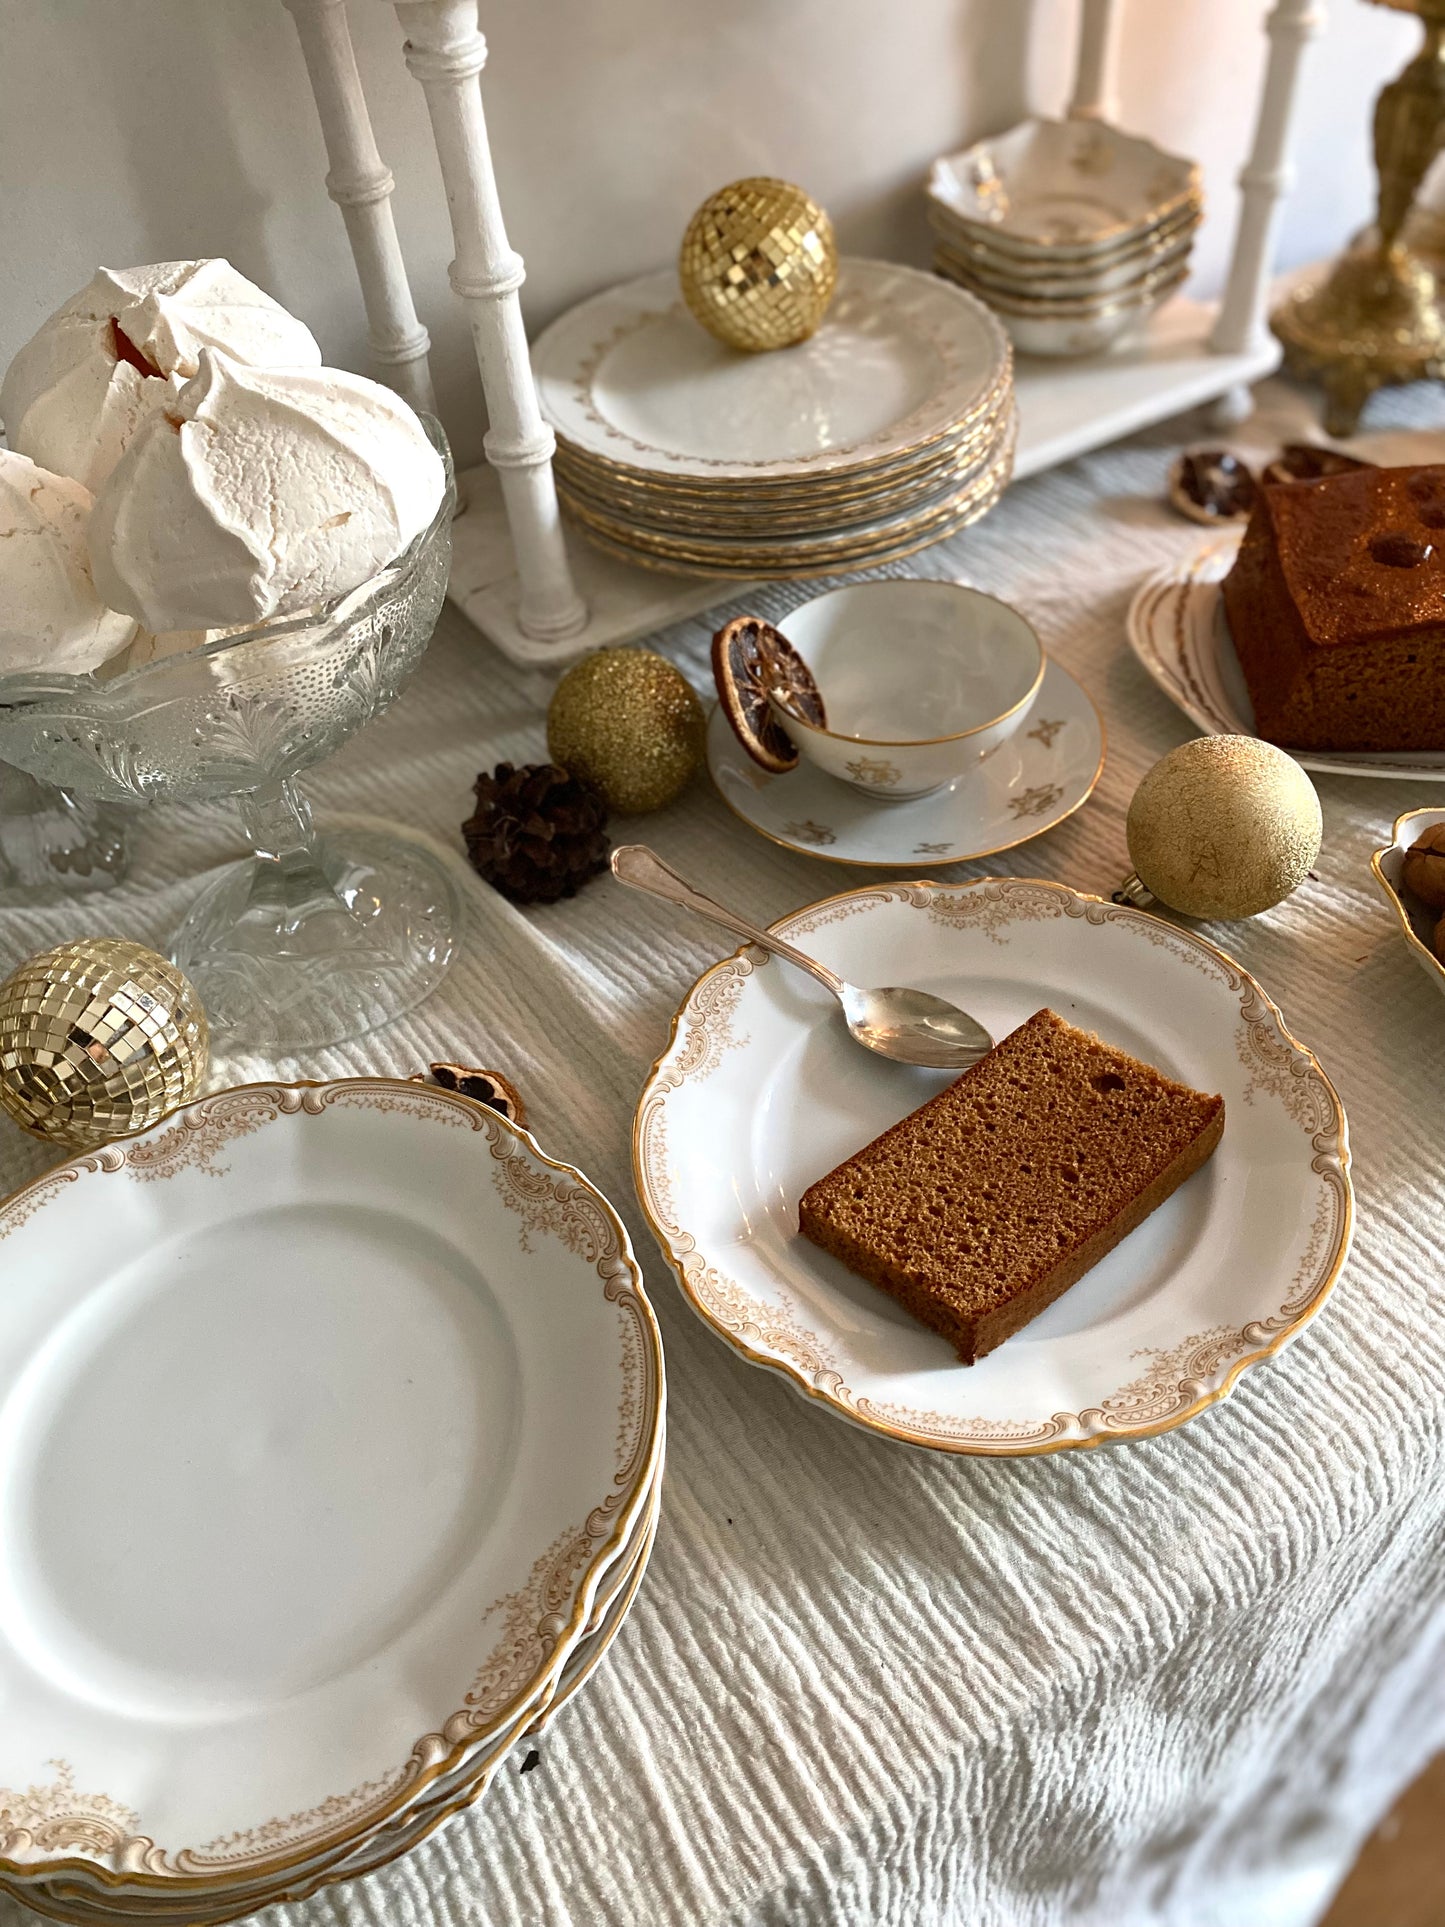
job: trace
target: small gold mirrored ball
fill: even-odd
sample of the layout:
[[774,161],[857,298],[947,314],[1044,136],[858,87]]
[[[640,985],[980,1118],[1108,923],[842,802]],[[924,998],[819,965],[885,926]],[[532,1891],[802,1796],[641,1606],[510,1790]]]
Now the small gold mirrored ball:
[[797,185],[767,177],[751,177],[728,184],[709,197],[692,216],[684,235],[679,258],[680,285],[689,310],[706,329],[729,346],[752,353],[792,346],[812,336],[825,315],[837,284],[838,254],[831,222],[825,210]]
[[143,1130],[198,1093],[208,1060],[209,1034],[204,1010],[189,980],[160,954],[127,939],[95,938],[65,944],[30,959],[0,985],[0,1104],[26,1131],[70,1150],[82,1150]]

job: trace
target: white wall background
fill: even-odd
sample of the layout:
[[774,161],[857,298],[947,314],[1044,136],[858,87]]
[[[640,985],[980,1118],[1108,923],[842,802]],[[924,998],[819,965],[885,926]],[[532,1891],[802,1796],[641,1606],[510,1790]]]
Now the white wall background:
[[[797,178],[831,209],[844,250],[927,262],[920,184],[930,159],[1034,110],[1058,111],[1068,92],[1077,0],[482,0],[482,21],[492,52],[484,87],[510,236],[527,260],[526,312],[533,332],[578,296],[671,258],[692,207],[717,184],[750,172]],[[0,0],[0,357],[7,357],[97,266],[222,253],[309,322],[333,363],[366,370],[365,331],[340,218],[323,193],[324,154],[291,21],[278,0]],[[1233,180],[1248,140],[1264,51],[1265,0],[1123,0],[1122,122],[1204,162],[1211,213],[1197,254],[1199,287],[1217,288],[1233,228]],[[1284,266],[1332,251],[1368,216],[1373,192],[1366,133],[1375,92],[1419,44],[1418,23],[1361,0],[1327,0],[1329,24],[1306,58],[1298,182],[1285,215]],[[397,176],[396,213],[421,315],[432,332],[442,408],[462,458],[479,453],[482,407],[467,334],[445,283],[451,239],[421,94],[402,66],[397,20],[386,0],[350,0],[352,27],[382,151]]]

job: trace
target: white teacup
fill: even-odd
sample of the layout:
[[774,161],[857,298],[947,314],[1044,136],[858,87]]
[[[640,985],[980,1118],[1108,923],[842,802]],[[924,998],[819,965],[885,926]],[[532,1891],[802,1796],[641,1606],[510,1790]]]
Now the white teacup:
[[791,612],[779,626],[811,672],[825,706],[827,728],[806,724],[771,697],[772,711],[804,758],[851,787],[880,801],[911,800],[949,783],[995,751],[1023,722],[1040,688],[1046,665],[1039,637],[1021,614],[997,598],[955,582],[898,578],[848,586],[828,592]]

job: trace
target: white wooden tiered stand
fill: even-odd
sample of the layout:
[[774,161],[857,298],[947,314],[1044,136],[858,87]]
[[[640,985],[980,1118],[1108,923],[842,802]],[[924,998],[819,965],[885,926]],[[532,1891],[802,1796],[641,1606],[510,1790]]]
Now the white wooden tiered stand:
[[[550,466],[556,438],[540,416],[518,301],[525,268],[507,242],[479,89],[487,49],[478,27],[478,0],[392,0],[406,36],[405,61],[426,95],[454,232],[453,288],[467,308],[491,424],[483,443],[488,463],[461,476],[466,505],[455,524],[451,598],[487,637],[518,663],[558,667],[601,645],[632,640],[739,593],[746,585],[728,579],[672,577],[618,563],[579,543],[569,555]],[[1315,0],[1277,0],[1266,24],[1269,48],[1251,155],[1240,177],[1241,206],[1225,294],[1219,305],[1175,298],[1154,317],[1143,337],[1096,357],[1073,361],[1022,360],[1016,372],[1020,425],[1015,474],[1026,476],[1202,403],[1216,401],[1221,425],[1236,423],[1250,411],[1249,385],[1278,366],[1281,349],[1267,329],[1265,314],[1280,200],[1291,180],[1288,153],[1301,57],[1324,17]],[[427,337],[416,317],[390,213],[391,177],[376,152],[341,0],[287,0],[300,33],[330,157],[329,191],[342,207],[357,264],[376,358],[401,391],[425,407]],[[1071,116],[1114,119],[1113,64],[1119,0],[1085,0]]]

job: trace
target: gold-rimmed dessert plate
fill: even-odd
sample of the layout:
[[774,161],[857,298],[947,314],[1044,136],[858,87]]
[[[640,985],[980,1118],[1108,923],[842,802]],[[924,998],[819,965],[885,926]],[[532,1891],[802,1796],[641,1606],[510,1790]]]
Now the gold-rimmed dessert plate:
[[327,1885],[357,1878],[395,1862],[459,1812],[482,1801],[512,1748],[544,1731],[561,1708],[592,1678],[622,1627],[641,1587],[654,1542],[661,1508],[662,1457],[627,1544],[600,1581],[586,1627],[553,1686],[453,1772],[440,1777],[411,1802],[350,1847],[332,1848],[259,1885],[220,1879],[211,1892],[183,1897],[151,1891],[118,1895],[94,1881],[73,1873],[15,1889],[31,1907],[80,1926],[122,1919],[170,1920],[196,1927],[215,1927],[264,1907],[303,1899]]
[[[910,801],[882,804],[805,760],[785,775],[769,775],[746,754],[719,706],[711,715],[707,739],[708,770],[725,804],[754,830],[785,847],[834,862],[895,869],[930,868],[977,859],[1013,848],[1057,826],[1088,800],[1102,771],[1105,752],[1103,724],[1088,694],[1062,665],[1051,659],[1025,725],[966,773],[947,785]],[[889,767],[886,750],[859,746],[859,780],[887,785]]]
[[1189,1085],[1225,1097],[1224,1137],[1210,1162],[1039,1317],[974,1366],[962,1366],[948,1343],[798,1233],[798,1200],[808,1186],[942,1087],[948,1075],[870,1059],[865,1065],[821,986],[749,948],[713,966],[687,994],[640,1100],[634,1124],[634,1171],[641,1202],[684,1295],[709,1328],[747,1360],[781,1375],[824,1410],[892,1440],[950,1452],[1007,1456],[1094,1445],[1168,1430],[1224,1396],[1245,1369],[1291,1341],[1322,1305],[1346,1258],[1353,1219],[1345,1115],[1324,1070],[1248,973],[1203,938],[1153,916],[1029,878],[964,883],[896,883],[846,891],[771,926],[851,983],[917,985],[967,1009],[999,1039],[1044,1006]]
[[532,349],[542,411],[559,435],[579,450],[662,478],[764,485],[790,479],[827,478],[921,452],[984,413],[1008,375],[1011,359],[1005,334],[981,302],[927,274],[901,265],[847,257],[841,264],[836,295],[816,335],[782,354],[740,355],[713,339],[687,314],[672,269],[641,277],[581,303],[545,330]]
[[[453,1093],[383,1078],[247,1087],[200,1100],[144,1135],[76,1160],[0,1204],[0,1245],[8,1287],[0,1311],[0,1674],[7,1712],[0,1736],[0,1875],[17,1883],[73,1878],[111,1893],[187,1896],[274,1878],[371,1832],[550,1697],[651,1497],[662,1447],[661,1342],[621,1222],[595,1187],[494,1112]],[[96,1505],[97,1483],[128,1495],[127,1504]]]

